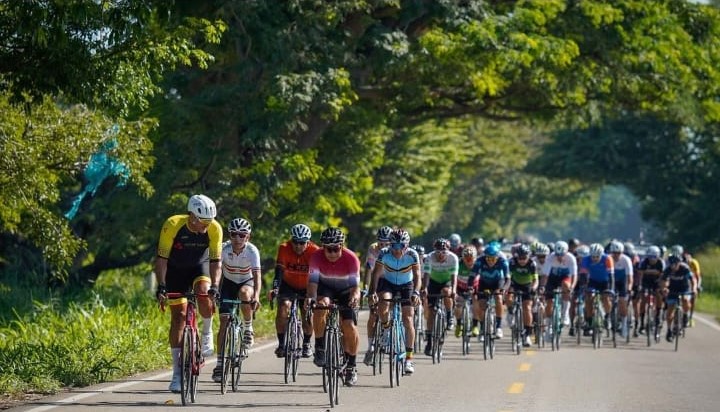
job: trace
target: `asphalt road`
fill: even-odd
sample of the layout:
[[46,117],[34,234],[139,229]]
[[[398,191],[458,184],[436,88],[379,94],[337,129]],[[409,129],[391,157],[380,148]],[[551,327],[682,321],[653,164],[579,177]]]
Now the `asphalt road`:
[[[436,366],[422,354],[416,356],[416,373],[401,379],[400,387],[390,388],[387,373],[373,377],[371,369],[360,364],[358,386],[340,388],[340,403],[333,411],[377,411],[392,409],[398,411],[638,411],[717,411],[720,400],[720,354],[717,349],[720,341],[720,326],[704,317],[696,315],[695,326],[688,330],[678,352],[664,341],[648,349],[643,337],[614,348],[607,341],[604,347],[594,351],[588,337],[579,347],[567,337],[559,352],[552,352],[549,348],[525,351],[520,355],[511,354],[507,327],[505,338],[499,341],[495,359],[484,361],[480,344],[474,343],[469,356],[462,357],[458,339],[450,335],[442,363]],[[242,382],[238,392],[221,395],[219,385],[210,381],[212,362],[204,367],[196,403],[185,408],[192,411],[237,408],[248,411],[265,411],[296,410],[325,411],[329,409],[328,396],[322,391],[320,370],[308,359],[302,359],[297,383],[283,384],[282,361],[273,356],[275,341],[257,342],[243,368]],[[157,371],[124,380],[75,390],[61,395],[45,398],[15,408],[11,411],[156,411],[176,410],[182,406],[179,394],[172,394],[167,389],[170,371]],[[363,332],[367,313],[362,312],[359,323]],[[366,340],[363,336],[360,348],[365,349]]]

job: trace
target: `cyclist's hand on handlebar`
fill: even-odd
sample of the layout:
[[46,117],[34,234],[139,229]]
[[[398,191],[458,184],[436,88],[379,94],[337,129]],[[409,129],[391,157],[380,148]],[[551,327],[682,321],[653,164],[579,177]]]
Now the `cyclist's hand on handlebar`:
[[427,298],[428,293],[427,288],[423,288],[420,292],[421,297],[423,298]]
[[209,297],[215,300],[219,300],[220,298],[220,293],[217,287],[217,286],[214,286],[214,285],[209,288],[207,294],[208,292]]
[[279,291],[277,288],[272,288],[268,293],[268,300],[271,301],[277,296]]
[[411,302],[413,306],[417,306],[420,302],[420,293],[414,291],[411,297]]
[[157,287],[155,295],[156,295],[156,299],[161,302],[165,301],[167,298],[167,289],[165,284],[159,284]]
[[304,306],[304,308],[306,311],[311,310],[315,303],[315,300],[311,298],[306,298],[305,301]]

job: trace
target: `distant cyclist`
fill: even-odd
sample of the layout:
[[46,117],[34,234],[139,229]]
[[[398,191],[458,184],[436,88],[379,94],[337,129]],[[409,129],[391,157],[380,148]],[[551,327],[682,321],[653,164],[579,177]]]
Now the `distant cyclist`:
[[611,309],[611,298],[610,294],[602,292],[613,290],[614,280],[614,261],[609,255],[605,254],[604,247],[598,243],[594,243],[589,248],[589,256],[582,258],[580,266],[580,273],[588,279],[587,288],[585,298],[586,302],[585,307],[585,328],[583,332],[585,336],[589,336],[591,332],[592,320],[594,313],[594,308],[591,302],[591,294],[593,290],[601,294],[601,300],[606,320]]
[[510,259],[509,266],[511,282],[510,290],[508,292],[508,312],[512,317],[514,306],[514,293],[519,292],[523,293],[522,301],[523,309],[523,346],[528,347],[531,345],[532,324],[532,307],[533,299],[532,294],[536,292],[539,282],[536,263],[530,257],[530,247],[525,244],[521,244],[515,250],[516,256]]
[[501,254],[499,243],[491,242],[484,250],[484,254],[477,259],[474,265],[468,282],[471,286],[478,277],[478,288],[475,294],[475,303],[474,310],[475,318],[480,320],[484,319],[487,308],[487,303],[489,296],[484,292],[486,290],[497,295],[495,299],[496,323],[496,338],[503,338],[502,321],[504,309],[503,300],[503,296],[509,286],[510,280],[509,266],[507,260]]
[[666,311],[667,331],[666,340],[671,343],[674,337],[673,332],[672,323],[674,319],[674,311],[675,305],[681,304],[684,312],[682,321],[683,326],[687,326],[690,307],[690,296],[696,288],[695,281],[690,269],[686,264],[682,262],[682,255],[671,254],[668,258],[669,265],[665,270],[662,276],[663,286],[663,292],[666,297],[667,313]]
[[[375,266],[375,263],[382,249],[390,246],[390,235],[393,229],[389,226],[382,226],[377,230],[376,237],[376,241],[369,246],[366,256],[364,268],[365,268],[363,283],[364,289],[369,298],[369,292],[374,287],[372,284],[372,272]],[[375,327],[377,320],[377,315],[375,307],[371,307],[368,315],[367,326],[366,324],[368,343],[368,349],[364,356],[363,363],[370,366],[373,360],[374,348],[373,344],[374,340]]]
[[[618,314],[620,325],[626,325],[625,319],[628,314],[628,293],[633,283],[633,264],[631,260],[624,252],[624,244],[615,240],[610,245],[610,254],[613,259],[614,271],[615,289],[618,299]],[[626,330],[620,330],[621,336],[625,337]]]
[[[435,303],[439,299],[438,295],[442,295],[442,306],[446,312],[447,328],[449,329],[454,320],[451,312],[453,307],[456,290],[458,270],[459,265],[458,258],[450,249],[450,245],[447,240],[440,238],[434,241],[433,248],[435,249],[429,254],[423,269],[422,293],[427,296],[427,308],[425,311],[426,324],[429,329],[433,324],[433,320],[435,316]],[[426,332],[426,346],[424,352],[426,356],[431,356],[432,331],[428,329]]]
[[[477,251],[476,247],[472,245],[466,245],[463,249],[458,271],[455,301],[455,313],[456,323],[455,336],[460,337],[463,332],[461,327],[462,323],[462,310],[465,303],[464,298],[465,293],[469,293],[468,299],[470,299],[472,309],[472,292],[477,286],[477,282],[470,286],[468,282],[472,269],[477,258]],[[479,334],[478,324],[478,320],[473,318],[472,327]],[[476,281],[480,278],[474,277]],[[478,336],[476,334],[472,336]]]
[[[219,296],[218,287],[221,277],[221,268],[222,228],[216,220],[216,204],[206,195],[192,195],[187,204],[187,214],[173,215],[164,222],[160,234],[154,271],[158,285],[156,293],[157,300],[165,302],[168,292],[183,293],[192,290],[196,293],[207,293],[214,296]],[[173,365],[173,374],[169,389],[173,392],[180,392],[181,388],[180,358],[182,333],[185,322],[187,303],[185,298],[170,300],[171,322],[169,336]],[[198,299],[198,309],[203,319],[202,326],[202,352],[205,357],[213,354],[212,316],[214,309],[213,299]]]
[[570,325],[569,309],[570,293],[574,288],[577,278],[577,263],[574,255],[569,252],[568,244],[563,241],[557,241],[554,246],[554,250],[547,259],[542,270],[544,275],[540,282],[541,288],[544,292],[547,304],[546,309],[546,317],[545,321],[549,323],[552,317],[554,296],[554,291],[557,287],[562,289],[562,314],[563,324],[566,326]]
[[[660,282],[661,276],[665,270],[665,263],[661,256],[661,249],[654,245],[647,248],[646,256],[640,264],[638,272],[642,291],[647,291],[649,295],[655,295],[657,303],[662,301],[662,296],[658,293],[661,288]],[[660,324],[659,316],[661,305],[657,305],[655,314],[647,314],[644,312],[647,304],[647,298],[643,292],[642,302],[639,307],[639,314],[640,320],[639,329],[639,333],[645,333],[645,316],[655,316],[655,324]],[[652,331],[647,331],[647,333],[652,333]]]
[[[297,224],[291,227],[291,239],[282,243],[278,248],[276,258],[275,273],[269,298],[277,295],[278,307],[275,320],[275,324],[278,342],[278,346],[275,351],[275,355],[279,358],[285,358],[285,330],[291,307],[291,299],[297,296],[301,303],[305,299],[309,273],[309,264],[310,258],[320,247],[311,241],[311,230],[306,224]],[[308,358],[313,354],[310,343],[313,331],[311,320],[303,315],[302,320],[303,336],[302,357]],[[299,308],[304,314],[304,307]]]
[[[242,338],[246,345],[252,346],[254,342],[253,313],[259,304],[262,283],[261,279],[260,253],[257,247],[249,241],[251,234],[251,224],[243,218],[234,218],[228,226],[230,241],[223,244],[222,255],[222,269],[223,277],[220,291],[221,299],[237,299],[247,302],[253,302],[248,304],[241,304],[242,319],[244,324],[244,334]],[[225,330],[233,305],[220,303],[220,325],[217,336],[218,346],[223,349],[225,341]],[[222,378],[224,357],[222,351],[218,351],[217,363],[213,371],[212,378],[215,382],[221,382]]]

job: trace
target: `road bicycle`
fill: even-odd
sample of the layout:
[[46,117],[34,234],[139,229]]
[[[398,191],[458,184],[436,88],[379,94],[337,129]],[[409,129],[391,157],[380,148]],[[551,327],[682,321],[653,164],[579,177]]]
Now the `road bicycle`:
[[[374,326],[374,332],[372,344],[373,351],[372,364],[373,371],[373,375],[382,374],[382,366],[384,359],[383,340],[383,332],[382,323],[376,318]],[[377,311],[377,304],[370,306],[370,311]]]
[[254,304],[254,301],[247,301],[232,299],[222,299],[221,303],[231,305],[230,316],[226,325],[224,335],[225,341],[221,348],[220,356],[223,360],[223,365],[221,382],[221,394],[227,393],[228,380],[230,384],[233,392],[237,391],[241,373],[243,361],[247,358],[249,349],[243,338],[244,334],[244,322],[240,321],[240,304]]
[[549,337],[551,341],[551,346],[553,351],[559,351],[560,347],[560,338],[563,324],[562,321],[562,288],[557,288],[553,290],[553,309],[551,317],[551,326],[549,332]]
[[575,311],[576,315],[572,327],[573,327],[576,338],[577,345],[580,345],[582,340],[581,338],[585,327],[585,318],[584,314],[585,310],[585,300],[584,296],[585,292],[584,288],[580,288],[575,295],[575,305],[576,309]]
[[502,292],[493,292],[489,290],[483,290],[483,296],[487,297],[487,300],[483,326],[483,332],[481,335],[483,343],[483,355],[485,360],[494,358],[495,350],[496,328],[496,298],[495,296]]
[[659,318],[659,312],[656,306],[656,294],[655,290],[645,289],[643,290],[644,302],[644,309],[643,311],[645,315],[644,324],[644,329],[647,341],[647,346],[650,347],[653,342],[658,343],[660,338],[660,330],[661,318]]
[[[181,342],[180,368],[181,370],[181,399],[183,407],[189,403],[195,403],[198,383],[198,379],[201,369],[204,365],[205,360],[202,354],[201,346],[197,326],[196,316],[197,298],[207,298],[208,294],[195,293],[191,291],[180,293],[171,292],[166,295],[168,299],[174,299],[185,298],[187,302],[185,325],[182,332]],[[164,311],[164,302],[162,308]]]
[[295,293],[287,298],[291,304],[285,329],[285,340],[283,349],[284,355],[284,381],[287,385],[291,381],[296,382],[299,360],[302,356],[302,348],[304,335],[302,325],[302,320],[299,314],[299,307],[305,296]]
[[619,301],[619,297],[616,292],[612,297],[609,324],[609,328],[606,327],[606,336],[612,340],[613,347],[616,348],[617,346],[617,331],[619,326],[618,321]]
[[420,353],[422,350],[422,344],[424,336],[425,325],[424,312],[424,306],[421,301],[415,308],[414,313],[413,322],[415,331],[414,350],[415,353]]
[[462,354],[465,356],[469,354],[470,350],[470,343],[472,335],[472,295],[470,291],[466,291],[461,294],[463,301],[463,305],[461,313],[460,323],[457,327],[461,328],[462,332],[461,336],[462,342],[461,344],[462,348]]
[[524,291],[513,291],[513,299],[512,312],[510,324],[511,330],[511,348],[516,354],[520,355],[522,350],[522,343],[524,327],[523,306],[523,301]]
[[406,358],[405,343],[405,329],[402,320],[402,309],[401,304],[402,300],[399,293],[395,293],[390,299],[382,299],[391,304],[390,311],[389,327],[384,330],[384,336],[388,339],[384,342],[389,363],[388,366],[389,371],[390,387],[400,386],[400,377],[404,375],[404,367]]
[[605,334],[606,330],[609,325],[605,325],[605,313],[602,304],[602,295],[609,294],[614,296],[614,291],[610,290],[606,290],[601,293],[596,289],[587,289],[590,294],[593,307],[593,314],[591,326],[592,328],[592,334],[593,348],[596,349],[602,347],[603,341],[603,337]]
[[446,317],[445,308],[443,304],[444,295],[440,294],[428,295],[428,299],[433,298],[435,301],[433,307],[434,313],[431,331],[431,355],[433,362],[433,364],[441,362],[442,355],[442,351],[446,335]]
[[678,295],[677,302],[674,308],[674,317],[672,325],[672,330],[674,341],[674,349],[677,353],[679,346],[680,337],[684,338],[685,336],[686,322],[689,322],[689,318],[688,320],[683,319],[685,315],[685,312],[682,306],[683,299],[687,296],[693,296],[689,293],[682,293]]
[[533,332],[535,336],[535,340],[536,344],[539,349],[545,347],[545,327],[544,323],[545,309],[546,308],[544,298],[539,292],[534,295],[532,308],[533,316]]
[[339,404],[339,388],[345,364],[342,334],[339,322],[340,322],[339,311],[341,307],[334,301],[327,305],[312,304],[311,311],[318,310],[325,310],[329,311],[324,331],[324,338],[325,358],[323,368],[323,389],[329,396],[330,406],[333,407]]

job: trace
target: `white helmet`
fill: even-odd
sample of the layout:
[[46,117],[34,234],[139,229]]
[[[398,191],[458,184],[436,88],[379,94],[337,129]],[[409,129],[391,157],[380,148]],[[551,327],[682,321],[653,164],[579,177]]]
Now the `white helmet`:
[[217,215],[215,202],[208,197],[204,195],[200,194],[191,196],[188,202],[188,212],[192,212],[195,216],[201,219],[214,219]]
[[228,232],[234,232],[251,233],[251,226],[249,222],[245,219],[241,218],[235,218],[229,223],[228,228]]
[[554,246],[554,253],[557,255],[563,255],[568,252],[569,248],[568,244],[564,241],[557,241]]
[[589,252],[591,257],[599,257],[603,255],[604,253],[604,248],[601,244],[597,243],[593,243],[590,247]]
[[678,244],[671,246],[670,250],[670,254],[673,255],[678,256],[682,256],[684,252],[684,250],[682,246]]
[[579,257],[585,257],[590,255],[590,248],[586,245],[581,245],[577,247],[576,252]]
[[310,228],[306,225],[302,224],[296,224],[291,228],[291,232],[292,240],[297,241],[309,241],[311,237],[311,232]]
[[648,248],[646,252],[646,256],[650,258],[659,258],[661,254],[660,248],[657,246],[653,245]]
[[454,233],[450,235],[448,239],[450,242],[451,248],[457,248],[461,243],[461,237],[459,234],[455,233]]
[[618,241],[612,241],[609,246],[609,252],[612,253],[623,253],[624,249],[624,245],[620,242]]

